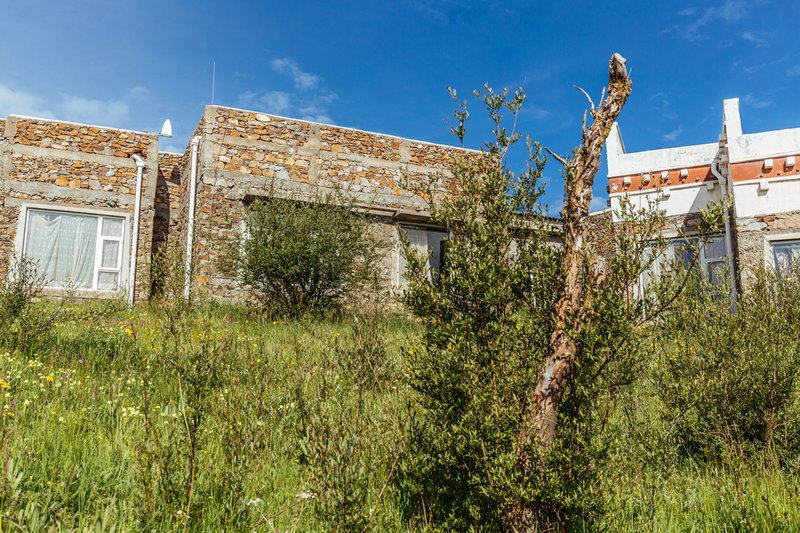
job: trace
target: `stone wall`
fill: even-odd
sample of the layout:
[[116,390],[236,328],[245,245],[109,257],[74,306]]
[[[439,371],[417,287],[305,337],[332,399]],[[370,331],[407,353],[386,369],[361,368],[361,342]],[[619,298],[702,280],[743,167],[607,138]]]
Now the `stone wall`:
[[[226,108],[210,106],[206,110],[196,132],[201,137],[199,161],[195,243],[196,277],[211,294],[222,297],[235,295],[235,284],[217,271],[217,244],[241,225],[244,201],[254,197],[276,195],[312,200],[322,194],[338,192],[351,200],[373,216],[375,230],[392,244],[383,263],[384,283],[389,286],[394,276],[397,233],[396,225],[399,220],[423,220],[427,218],[426,205],[417,187],[431,176],[438,176],[435,182],[436,194],[444,194],[448,185],[447,170],[454,154],[467,152],[454,148],[378,134]],[[184,203],[188,203],[188,185],[181,184],[185,192]]]
[[737,259],[742,287],[747,288],[752,283],[754,270],[768,263],[771,243],[783,240],[800,240],[800,211],[742,218],[737,218],[735,228],[737,240]]
[[613,232],[611,228],[612,212],[609,208],[589,215],[586,222],[588,230],[589,241],[597,252],[603,256],[607,257],[613,254],[614,248],[614,239]]
[[[1,124],[3,130],[0,142],[0,255],[8,259],[15,253],[16,233],[22,206],[26,204],[43,204],[55,206],[70,206],[79,211],[83,208],[100,208],[123,214],[132,214],[135,193],[136,165],[131,156],[138,153],[145,161],[138,252],[137,298],[145,298],[149,293],[148,266],[153,242],[154,206],[158,166],[157,136],[151,134],[24,117],[10,116]],[[129,234],[125,244],[130,247],[132,224],[129,224]],[[102,294],[86,294],[91,297]]]
[[177,236],[181,198],[181,174],[184,158],[183,154],[164,152],[158,152],[158,170],[154,204],[154,211],[153,250],[157,250],[160,246],[168,244],[172,241],[177,241]]

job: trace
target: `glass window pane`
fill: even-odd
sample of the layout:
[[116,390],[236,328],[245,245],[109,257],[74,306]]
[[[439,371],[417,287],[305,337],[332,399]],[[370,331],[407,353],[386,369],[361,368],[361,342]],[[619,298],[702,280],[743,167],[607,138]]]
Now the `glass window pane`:
[[710,238],[705,245],[705,256],[707,260],[714,259],[718,259],[726,257],[725,241],[723,236],[716,236]]
[[796,262],[800,257],[800,242],[796,241],[792,242],[777,243],[773,245],[773,255],[775,267],[778,274],[782,276],[787,275],[795,268]]
[[106,268],[118,268],[119,266],[118,262],[119,256],[120,242],[118,241],[104,240],[102,244],[102,248],[101,267]]
[[675,255],[675,259],[678,263],[682,264],[685,269],[689,269],[698,266],[699,262],[697,256],[698,251],[696,239],[689,239],[685,240],[676,240],[673,245]]
[[103,217],[102,234],[103,236],[116,237],[122,237],[123,231],[123,219],[117,218]]
[[[440,230],[410,226],[401,226],[400,230],[404,233],[408,240],[411,248],[413,252],[428,258],[429,272],[427,274],[437,276],[441,266],[443,249],[442,242],[448,237],[448,233]],[[399,279],[401,287],[406,285],[406,279],[407,261],[401,248],[399,260]]]
[[94,269],[98,217],[68,213],[29,210],[27,219],[24,250],[24,255],[35,263],[38,272],[45,277],[47,286],[83,289],[92,287]]
[[725,275],[727,272],[727,267],[725,263],[721,261],[717,261],[712,263],[709,263],[707,268],[708,272],[709,280],[712,285],[716,287],[727,282],[727,276]]
[[118,273],[114,272],[105,272],[101,271],[98,275],[98,290],[116,290],[118,287]]
[[442,242],[448,237],[448,233],[435,230],[427,230],[427,247],[430,252],[429,265],[432,272],[438,274],[442,264],[442,250],[443,252]]

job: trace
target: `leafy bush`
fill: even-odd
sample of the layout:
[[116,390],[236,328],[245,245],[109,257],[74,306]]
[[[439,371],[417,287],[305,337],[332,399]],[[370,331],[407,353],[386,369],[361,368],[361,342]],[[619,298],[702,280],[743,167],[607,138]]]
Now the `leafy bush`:
[[[526,170],[516,175],[506,165],[509,150],[520,136],[503,128],[502,112],[519,113],[524,94],[495,93],[487,87],[482,99],[494,124],[495,140],[479,153],[456,158],[451,169],[458,191],[430,207],[434,221],[450,230],[444,269],[440,277],[429,276],[427,260],[407,247],[410,284],[404,299],[425,327],[422,344],[408,349],[410,383],[414,391],[408,448],[400,484],[409,514],[418,520],[422,508],[438,529],[510,530],[510,515],[520,507],[530,511],[530,527],[544,530],[568,527],[591,528],[603,508],[597,487],[612,439],[602,431],[619,391],[637,380],[639,369],[639,336],[633,334],[647,307],[647,301],[632,297],[632,289],[646,263],[642,251],[664,220],[660,214],[628,206],[622,216],[631,223],[613,227],[616,253],[608,262],[594,256],[579,274],[588,280],[602,271],[602,282],[583,284],[592,293],[581,333],[575,333],[578,351],[573,382],[562,400],[555,443],[549,448],[519,444],[527,404],[550,348],[555,304],[563,283],[560,247],[551,245],[551,230],[538,200],[543,192],[539,181],[544,164],[538,145],[529,144]],[[462,107],[456,134],[463,135],[466,112]],[[522,455],[531,458],[523,467]]]
[[353,210],[353,205],[334,195],[327,195],[304,201],[293,198],[272,198],[255,201],[246,208],[245,229],[237,233],[225,247],[222,269],[255,294],[260,304],[282,314],[293,316],[323,311],[341,304],[344,298],[362,289],[373,279],[380,243],[370,232],[367,220]]
[[800,370],[800,311],[797,305],[800,294],[800,279],[797,274],[782,279],[763,268],[757,271],[752,284],[739,298],[737,313],[731,313],[731,303],[722,290],[688,290],[658,325],[655,344],[657,356],[654,380],[673,439],[685,454],[707,460],[717,460],[731,454],[773,451],[784,457],[797,455],[796,448],[800,418],[797,401],[797,381]]
[[43,342],[60,315],[60,309],[49,306],[37,305],[37,299],[41,294],[46,282],[45,278],[38,273],[35,262],[24,257],[10,263],[7,275],[0,285],[0,345],[10,350],[26,351],[36,342]]
[[[404,246],[408,262],[409,286],[404,300],[426,327],[422,345],[408,347],[410,383],[415,392],[408,452],[403,465],[401,488],[412,518],[425,508],[436,526],[448,530],[498,528],[504,505],[519,492],[512,487],[520,483],[513,451],[525,402],[524,391],[534,387],[540,363],[549,343],[553,287],[558,285],[557,263],[558,249],[547,246],[547,232],[536,215],[542,211],[537,202],[543,191],[538,183],[544,163],[536,146],[530,153],[530,169],[517,177],[500,162],[518,134],[506,135],[504,128],[497,143],[489,146],[481,154],[457,157],[452,166],[453,181],[458,183],[458,192],[431,206],[433,220],[450,231],[444,270],[438,278],[429,276],[427,258]],[[487,105],[499,115],[506,102],[505,96],[488,92]],[[531,272],[549,284],[531,283]]]

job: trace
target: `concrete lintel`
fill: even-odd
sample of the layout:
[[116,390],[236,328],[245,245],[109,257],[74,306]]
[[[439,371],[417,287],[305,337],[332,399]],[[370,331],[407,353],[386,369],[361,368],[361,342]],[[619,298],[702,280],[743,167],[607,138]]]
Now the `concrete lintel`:
[[11,151],[10,144],[6,141],[0,141],[0,179],[6,179],[11,167]]
[[232,171],[222,170],[203,172],[199,178],[204,185],[214,186],[220,181],[234,189],[240,189],[237,193],[226,195],[229,199],[240,200],[249,195],[266,193],[272,188],[276,191],[305,194],[310,195],[329,192],[339,192],[362,205],[395,210],[402,209],[408,209],[415,212],[427,209],[424,201],[416,197],[403,197],[374,193],[357,192],[346,189],[336,189],[304,183],[278,177],[272,178],[243,174]]
[[[134,205],[134,195],[128,194],[119,194],[115,192],[101,190],[83,189],[60,186],[48,183],[30,182],[21,182],[10,180],[2,180],[0,184],[0,192],[7,193],[18,193],[41,196],[49,200],[54,199],[76,199],[91,205],[100,202],[121,206]],[[152,198],[142,198],[143,208],[152,206]]]
[[[89,162],[120,167],[136,168],[135,162],[130,157],[121,157],[75,151],[71,150],[66,150],[17,144],[11,145],[11,152],[41,158],[57,158],[75,161]],[[152,166],[154,160],[157,168],[157,156],[155,160],[148,157],[148,166]]]

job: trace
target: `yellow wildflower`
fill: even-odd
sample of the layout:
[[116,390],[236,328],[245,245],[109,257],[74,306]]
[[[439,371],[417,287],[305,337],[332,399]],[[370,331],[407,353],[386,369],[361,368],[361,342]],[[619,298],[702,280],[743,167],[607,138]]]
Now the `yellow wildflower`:
[[53,382],[55,378],[54,377],[52,374],[49,374],[44,377],[45,381],[49,382]]

